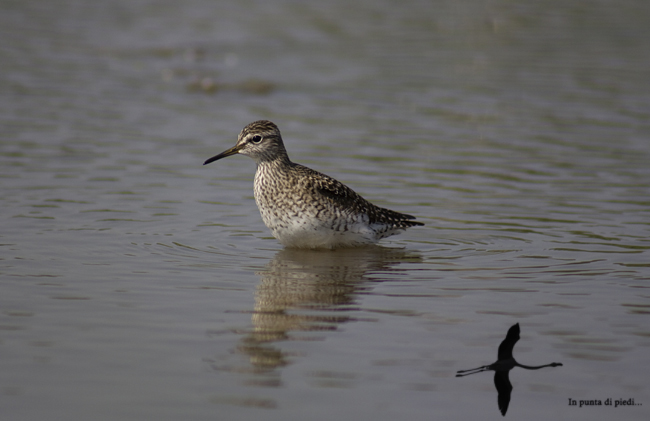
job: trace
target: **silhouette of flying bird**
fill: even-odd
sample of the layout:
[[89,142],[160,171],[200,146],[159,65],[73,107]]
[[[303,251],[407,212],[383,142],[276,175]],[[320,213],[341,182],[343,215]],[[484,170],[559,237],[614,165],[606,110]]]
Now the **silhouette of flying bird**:
[[498,407],[504,417],[510,401],[511,393],[513,388],[509,379],[509,371],[515,367],[519,367],[530,370],[535,370],[547,367],[551,367],[562,366],[562,363],[558,363],[554,362],[549,364],[537,366],[530,366],[519,364],[514,358],[512,354],[514,346],[520,338],[520,328],[518,322],[509,329],[505,339],[500,344],[498,350],[498,360],[492,364],[479,367],[467,370],[461,370],[457,372],[456,377],[463,377],[468,375],[490,370],[495,371],[494,382],[496,388],[498,392]]

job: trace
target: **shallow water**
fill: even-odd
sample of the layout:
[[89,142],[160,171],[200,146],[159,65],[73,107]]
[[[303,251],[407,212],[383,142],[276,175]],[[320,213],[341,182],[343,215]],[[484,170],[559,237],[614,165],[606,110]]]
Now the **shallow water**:
[[[647,419],[650,261],[650,96],[647,7],[644,2],[592,2],[589,8],[544,0],[531,5],[500,1],[450,2],[242,2],[225,4],[196,0],[187,2],[18,2],[6,4],[0,18],[0,219],[0,398],[6,419],[299,419],[501,419],[491,372],[456,379],[456,371],[492,363],[509,327],[518,322],[523,330],[514,355],[521,364],[563,363],[563,367],[509,373],[514,388],[507,417],[518,419]],[[332,251],[284,250],[263,226],[252,196],[253,161],[237,156],[203,167],[203,160],[233,145],[242,126],[262,117],[278,123],[292,159],[338,178],[376,204],[417,216],[425,225],[383,241],[377,247]],[[635,399],[632,407],[605,405],[606,399]],[[601,400],[602,406],[569,406],[570,400]]]

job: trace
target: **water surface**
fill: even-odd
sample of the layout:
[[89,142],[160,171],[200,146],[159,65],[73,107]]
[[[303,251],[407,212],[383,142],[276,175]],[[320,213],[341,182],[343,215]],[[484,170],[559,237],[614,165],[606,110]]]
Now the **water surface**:
[[[650,99],[647,9],[645,2],[591,2],[590,7],[546,1],[529,4],[498,1],[444,2],[211,2],[202,0],[178,1],[79,1],[9,2],[0,15],[0,195],[2,227],[0,234],[0,398],[6,419],[279,419],[500,419],[491,372],[455,379],[455,371],[495,362],[497,346],[517,321],[523,332],[514,354],[522,364],[564,363],[562,367],[510,372],[514,393],[506,416],[517,419],[647,419],[650,261]],[[284,250],[263,225],[252,196],[253,161],[238,155],[203,168],[203,160],[233,145],[242,126],[263,117],[280,125],[291,159],[339,179],[376,204],[414,215],[426,224],[367,248],[333,251]],[[634,399],[636,406],[615,408],[603,404],[607,398]],[[601,400],[603,406],[570,406],[569,400]]]

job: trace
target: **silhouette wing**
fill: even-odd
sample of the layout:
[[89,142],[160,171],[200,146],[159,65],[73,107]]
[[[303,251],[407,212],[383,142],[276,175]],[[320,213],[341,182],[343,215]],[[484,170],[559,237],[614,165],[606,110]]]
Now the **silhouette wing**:
[[505,339],[503,340],[498,349],[498,361],[512,358],[512,352],[515,345],[520,338],[520,328],[518,322],[509,329]]
[[509,370],[502,371],[496,371],[494,378],[494,383],[498,392],[498,405],[499,409],[503,416],[506,414],[509,404],[511,397],[512,386],[509,380]]

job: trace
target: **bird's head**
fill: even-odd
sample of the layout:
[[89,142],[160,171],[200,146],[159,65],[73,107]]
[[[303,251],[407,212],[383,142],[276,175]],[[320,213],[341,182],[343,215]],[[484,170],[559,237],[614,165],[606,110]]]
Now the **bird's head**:
[[251,123],[243,128],[238,137],[236,145],[229,149],[205,161],[204,165],[229,156],[237,154],[245,155],[250,157],[258,163],[263,162],[268,162],[280,159],[288,159],[279,129],[275,124],[267,120],[260,120]]

